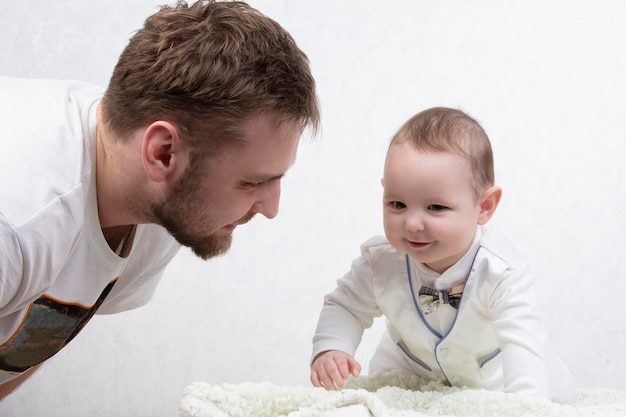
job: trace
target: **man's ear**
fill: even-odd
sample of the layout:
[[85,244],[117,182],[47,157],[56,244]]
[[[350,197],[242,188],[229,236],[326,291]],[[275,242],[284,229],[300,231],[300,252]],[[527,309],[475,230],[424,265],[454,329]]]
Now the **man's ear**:
[[155,182],[163,182],[171,179],[184,171],[186,164],[186,148],[181,138],[177,128],[171,123],[164,121],[155,121],[148,126],[144,132],[142,146],[142,158],[145,172],[150,179]]
[[496,186],[492,186],[484,191],[483,192],[480,197],[480,211],[478,221],[478,225],[483,225],[487,223],[493,215],[500,201],[502,194],[502,189]]

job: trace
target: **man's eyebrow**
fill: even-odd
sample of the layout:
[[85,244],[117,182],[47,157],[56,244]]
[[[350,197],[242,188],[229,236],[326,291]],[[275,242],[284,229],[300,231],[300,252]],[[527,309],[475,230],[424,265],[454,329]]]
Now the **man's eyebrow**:
[[249,182],[257,184],[261,184],[273,181],[282,179],[285,175],[285,173],[274,175],[272,174],[255,176],[248,179],[248,183]]

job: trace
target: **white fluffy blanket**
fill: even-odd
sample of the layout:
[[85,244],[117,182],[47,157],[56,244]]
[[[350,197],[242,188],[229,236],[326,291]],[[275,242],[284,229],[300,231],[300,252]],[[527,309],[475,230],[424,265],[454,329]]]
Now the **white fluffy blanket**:
[[196,382],[186,387],[179,405],[180,417],[373,417],[424,417],[428,416],[499,417],[531,417],[540,416],[577,417],[607,417],[626,416],[626,391],[601,388],[578,388],[575,404],[561,405],[538,397],[487,391],[479,389],[453,388],[437,383],[425,381],[406,373],[393,372],[349,380],[347,387],[339,391],[327,391],[321,388],[298,386],[279,386],[269,383],[250,383],[211,385],[204,382]]

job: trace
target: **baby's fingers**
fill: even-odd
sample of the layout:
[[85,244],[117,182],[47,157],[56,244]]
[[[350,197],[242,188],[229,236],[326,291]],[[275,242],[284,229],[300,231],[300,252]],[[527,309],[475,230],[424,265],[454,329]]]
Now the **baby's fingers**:
[[329,390],[341,388],[345,385],[345,380],[349,378],[351,374],[356,377],[360,372],[360,365],[353,357],[346,353],[339,351],[328,351],[318,356],[314,361],[312,365],[312,370],[310,379],[314,386],[322,386]]
[[325,370],[328,377],[325,386],[328,389],[337,389],[337,387],[342,388],[344,385],[345,381],[350,375],[350,370],[348,362],[344,358],[339,358],[334,361],[330,361],[325,364]]
[[310,380],[314,387],[323,387],[323,386],[320,380],[320,376],[318,372],[314,370],[311,371]]
[[358,377],[359,376],[361,371],[361,367],[359,363],[355,360],[352,358],[349,359],[349,364],[350,372],[354,377]]

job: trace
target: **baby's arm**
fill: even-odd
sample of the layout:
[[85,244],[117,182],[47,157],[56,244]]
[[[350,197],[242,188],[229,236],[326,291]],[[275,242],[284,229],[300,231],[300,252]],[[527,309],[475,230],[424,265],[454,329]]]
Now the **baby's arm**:
[[574,401],[574,390],[571,375],[565,365],[549,346],[547,330],[541,316],[534,285],[535,277],[528,270],[510,271],[503,273],[503,279],[494,293],[491,306],[494,322],[495,333],[502,350],[502,356],[505,391],[540,395],[561,403],[568,403]]
[[324,387],[329,390],[343,387],[346,379],[350,376],[358,377],[361,371],[361,366],[352,356],[344,352],[337,350],[331,350],[320,353],[315,359],[311,367],[311,374],[310,379],[313,385],[317,387]]
[[374,318],[383,314],[377,303],[372,281],[372,272],[368,245],[363,245],[361,249],[362,255],[352,262],[351,270],[337,281],[337,288],[324,297],[324,304],[319,317],[313,340],[311,375],[310,379],[314,386],[326,388],[330,390],[344,386],[344,382],[350,375],[357,376],[361,373],[361,367],[353,356],[361,340],[364,330],[372,326]]

